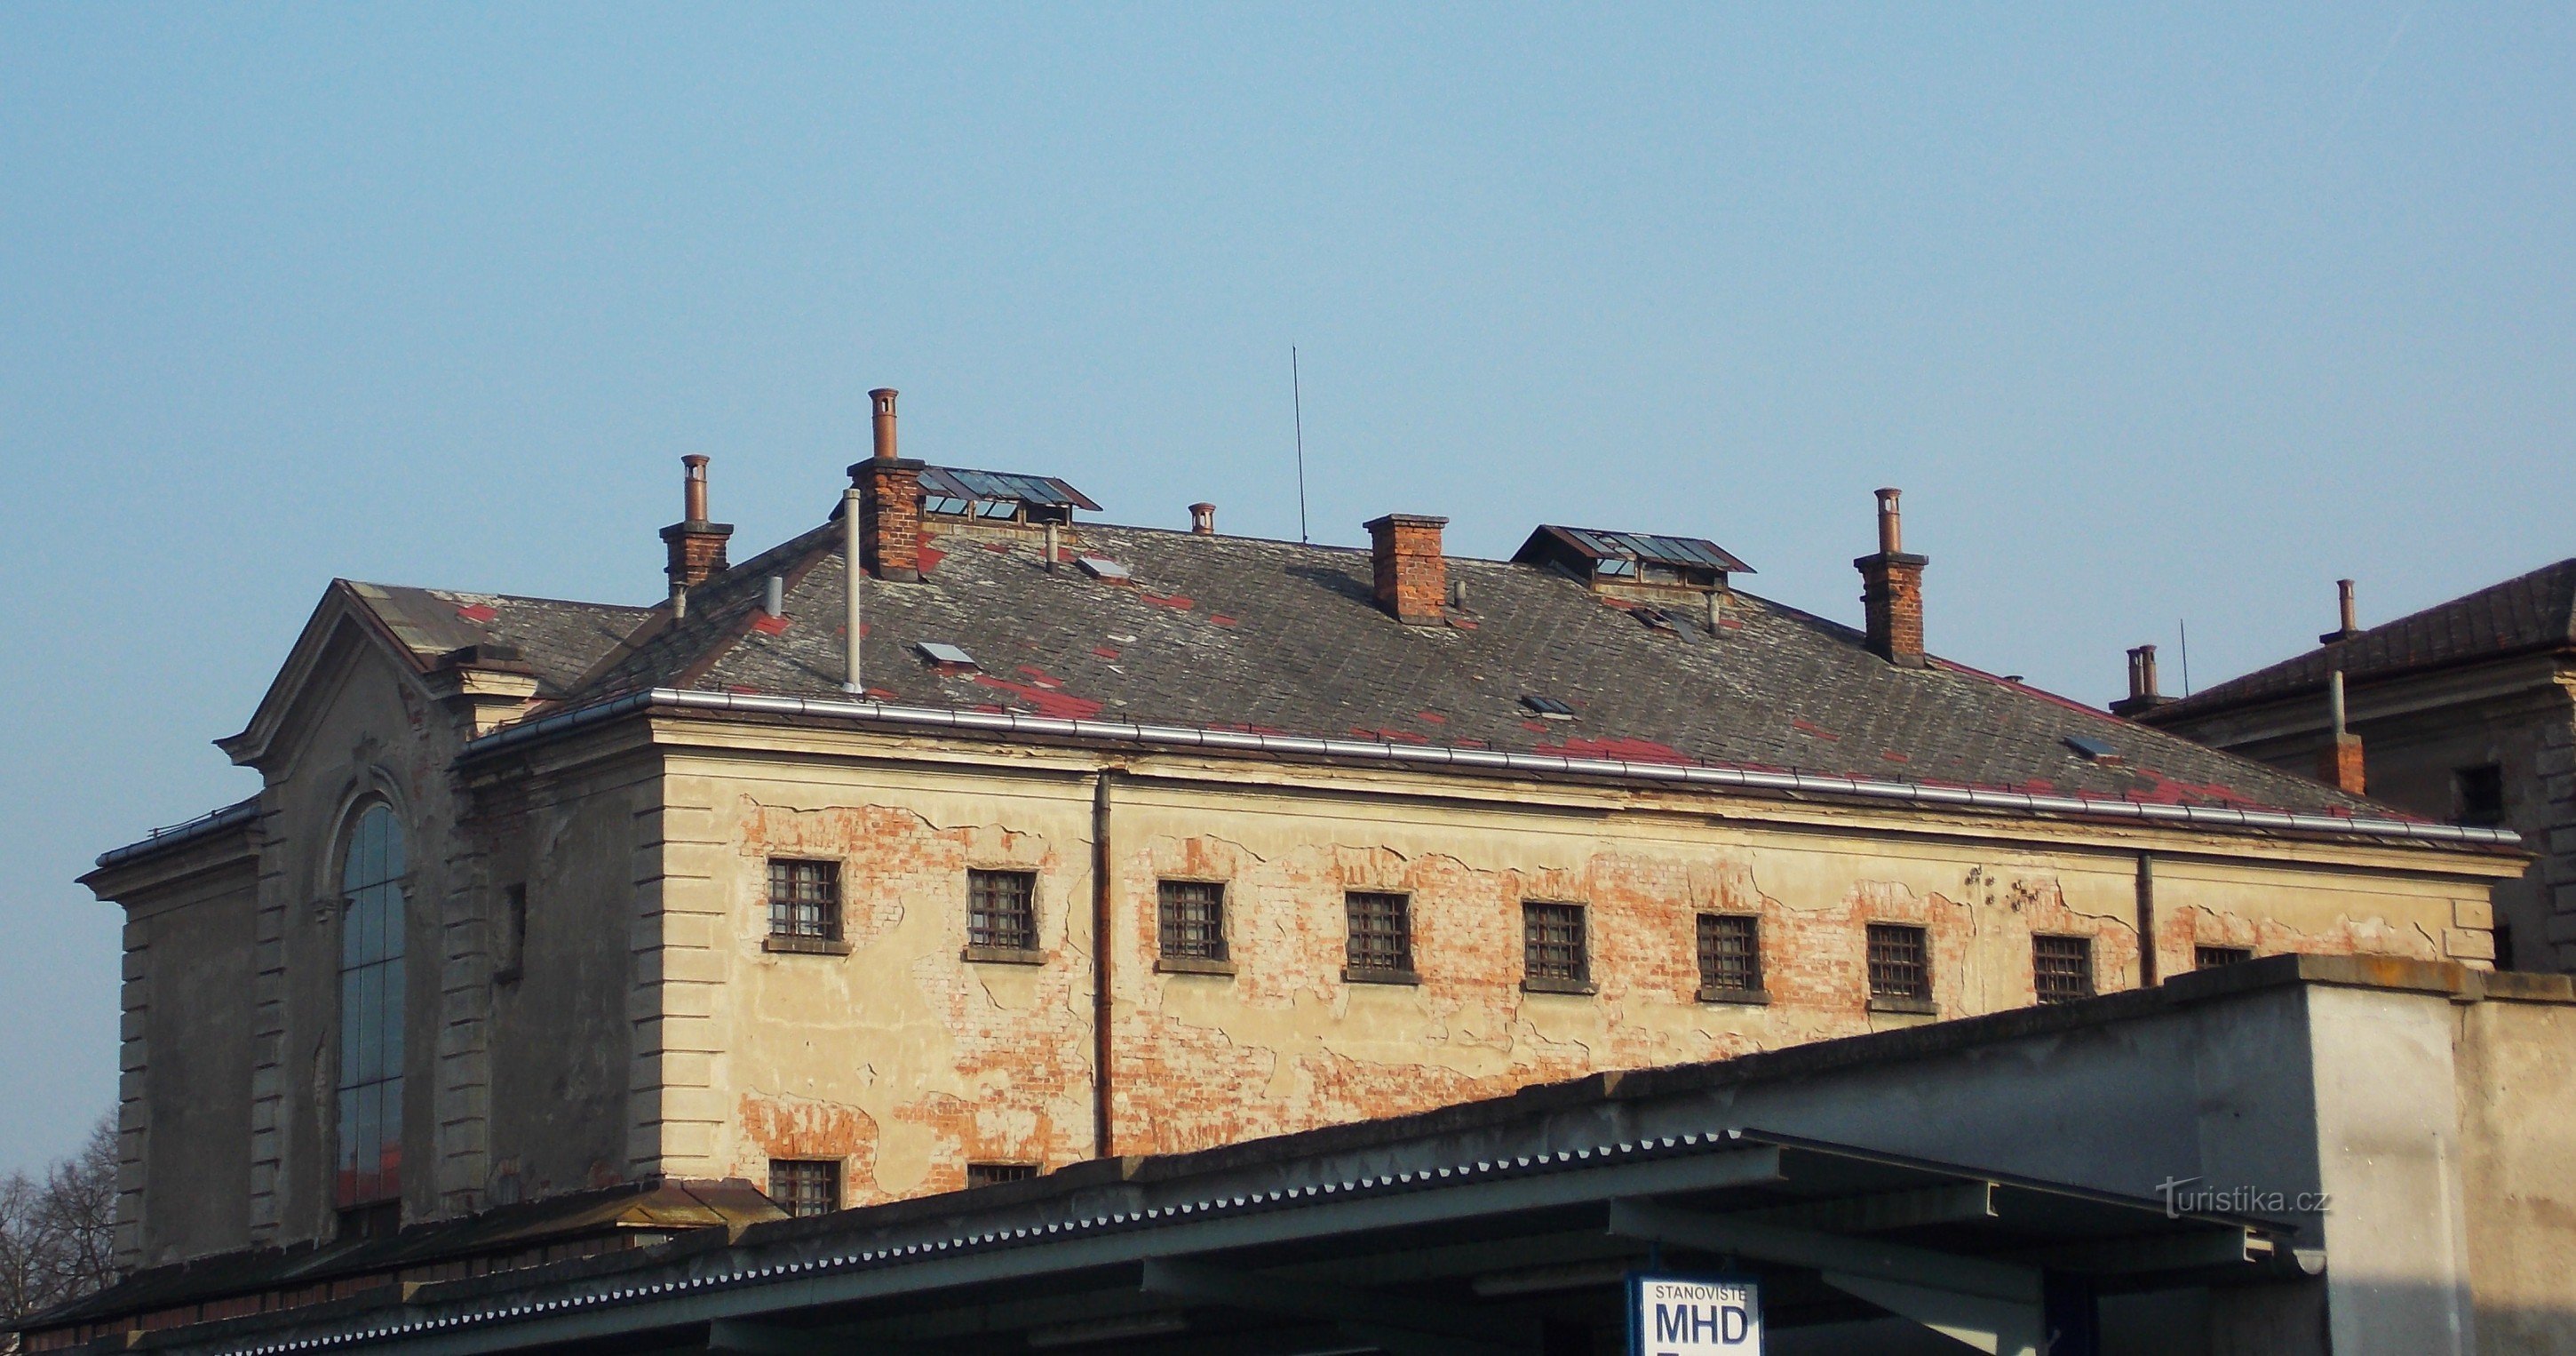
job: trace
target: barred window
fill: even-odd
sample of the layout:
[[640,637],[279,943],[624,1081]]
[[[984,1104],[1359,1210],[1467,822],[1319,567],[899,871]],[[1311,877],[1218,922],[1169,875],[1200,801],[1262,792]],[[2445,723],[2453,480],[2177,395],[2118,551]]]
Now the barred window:
[[1035,872],[997,870],[969,870],[968,945],[1018,951],[1036,950],[1037,931],[1034,910]]
[[2253,960],[2252,948],[2202,945],[2195,948],[2195,969],[2212,969]]
[[1409,974],[1413,969],[1408,896],[1400,893],[1351,892],[1346,895],[1348,930],[1346,963],[1349,970],[1374,974]]
[[1034,1178],[1038,1173],[1038,1165],[1030,1163],[969,1163],[966,1167],[966,1187],[972,1188]]
[[1525,971],[1526,980],[1581,984],[1589,982],[1584,909],[1582,905],[1558,903],[1524,903]]
[[1932,997],[1927,932],[1923,927],[1897,924],[1870,924],[1867,928],[1867,966],[1871,997],[1926,1001]]
[[770,1161],[770,1197],[774,1203],[793,1217],[805,1217],[830,1213],[841,1208],[841,1164],[834,1160],[796,1160],[774,1159]]
[[1763,988],[1759,940],[1759,920],[1756,916],[1709,914],[1698,915],[1698,959],[1701,987],[1712,990],[1753,991]]
[[769,863],[769,933],[775,937],[838,941],[841,935],[839,862],[772,859]]
[[1218,882],[1164,881],[1159,884],[1159,944],[1162,957],[1219,961],[1229,959],[1224,924],[1224,886]]
[[2069,936],[2034,936],[2033,941],[2034,984],[2037,1000],[2042,1003],[2064,1003],[2092,997],[2096,991],[2090,938]]

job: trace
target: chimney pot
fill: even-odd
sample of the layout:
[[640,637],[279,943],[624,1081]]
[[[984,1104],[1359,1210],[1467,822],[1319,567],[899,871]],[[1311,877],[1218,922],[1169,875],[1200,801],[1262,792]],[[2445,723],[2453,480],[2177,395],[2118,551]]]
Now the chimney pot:
[[2337,581],[2339,629],[2319,635],[2320,644],[2338,644],[2359,634],[2354,580],[2341,578]]
[[684,465],[684,521],[695,523],[708,521],[708,495],[707,468],[709,458],[704,455],[687,455],[682,458]]
[[1926,665],[1922,609],[1922,575],[1927,558],[1902,552],[1898,489],[1891,487],[1876,490],[1880,552],[1854,560],[1864,579],[1865,630],[1867,648],[1898,667],[1920,668]]
[[783,615],[784,595],[784,579],[778,575],[769,575],[766,581],[764,601],[764,611],[766,615],[775,618]]
[[1390,513],[1364,525],[1371,535],[1375,599],[1380,607],[1407,625],[1437,625],[1445,620],[1443,607],[1448,595],[1442,537],[1446,517]]
[[1198,535],[1215,535],[1214,519],[1216,507],[1213,503],[1202,502],[1189,505],[1192,533]]
[[897,444],[896,403],[898,391],[888,388],[880,388],[869,391],[872,402],[873,452],[875,460],[898,460]]
[[666,545],[666,573],[672,592],[675,616],[684,615],[684,592],[729,567],[725,550],[733,526],[708,522],[707,456],[691,454],[684,457],[684,520],[663,528],[660,534]]
[[2112,703],[2110,709],[2116,715],[2131,717],[2167,704],[2172,700],[2160,694],[2157,661],[2157,647],[2151,643],[2129,649],[2129,696]]

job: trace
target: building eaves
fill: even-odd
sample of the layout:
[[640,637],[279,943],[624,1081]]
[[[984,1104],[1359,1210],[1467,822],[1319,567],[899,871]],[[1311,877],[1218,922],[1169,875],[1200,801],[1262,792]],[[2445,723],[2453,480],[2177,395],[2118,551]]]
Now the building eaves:
[[2161,823],[2220,830],[2312,834],[2467,847],[2511,848],[2522,840],[2513,830],[2378,816],[2305,814],[2283,811],[2049,795],[1699,764],[1526,754],[1403,742],[1317,739],[1230,730],[1035,716],[1019,713],[656,688],[557,713],[480,737],[462,755],[472,760],[648,710],[848,721],[1005,739],[1066,741],[1077,744],[1191,750],[1289,759],[1394,763],[1414,768],[1490,775],[1560,777],[1857,800],[1919,807]]
[[258,794],[177,824],[152,830],[144,839],[108,850],[95,859],[94,866],[103,869],[126,864],[180,848],[252,822],[258,818]]

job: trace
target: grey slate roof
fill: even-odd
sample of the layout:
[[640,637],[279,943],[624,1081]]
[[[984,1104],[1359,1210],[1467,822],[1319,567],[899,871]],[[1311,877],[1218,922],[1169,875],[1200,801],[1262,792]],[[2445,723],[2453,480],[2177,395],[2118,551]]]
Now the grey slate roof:
[[650,608],[339,581],[362,601],[419,663],[428,664],[453,651],[471,646],[504,646],[515,650],[539,677],[541,697],[558,698],[572,691],[591,668],[654,613]]
[[[1856,630],[1738,592],[1716,635],[1690,616],[1666,632],[1549,568],[1451,557],[1447,568],[1467,582],[1470,609],[1440,627],[1406,627],[1374,607],[1368,551],[1085,523],[1078,550],[1126,564],[1137,585],[1107,585],[1068,564],[1049,574],[1034,541],[933,539],[923,583],[868,583],[865,667],[871,696],[900,703],[1645,760],[1673,760],[2050,793],[2313,812],[2388,812],[2322,785],[1955,664],[1900,671],[1867,652]],[[684,622],[655,631],[566,699],[569,705],[653,686],[842,699],[844,578],[837,525],[824,525],[695,590]],[[981,672],[939,673],[915,647],[941,641],[972,653]],[[784,626],[765,620],[759,607],[768,574],[787,580]],[[1523,695],[1558,698],[1576,710],[1572,721],[1538,720],[1519,705]],[[2122,765],[2089,762],[2064,742],[2078,735],[2110,745]]]
[[2571,558],[2366,630],[2333,646],[2324,646],[2153,709],[2141,718],[2161,725],[2325,688],[2331,658],[2340,656],[2348,683],[2413,671],[2549,650],[2576,650],[2576,558]]

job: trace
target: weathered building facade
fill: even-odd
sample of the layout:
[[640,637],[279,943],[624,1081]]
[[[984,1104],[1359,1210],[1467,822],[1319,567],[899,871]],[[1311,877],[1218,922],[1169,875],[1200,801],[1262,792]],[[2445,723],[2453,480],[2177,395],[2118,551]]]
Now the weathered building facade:
[[[2140,667],[2133,655],[2133,693],[2123,708],[2137,720],[2288,770],[2318,769],[2339,752],[2372,798],[2434,820],[2514,829],[2535,858],[2528,873],[2494,889],[2499,964],[2536,971],[2576,971],[2576,559],[2569,559],[2375,627],[2357,626],[2350,581],[2343,581],[2340,625],[2304,654],[2176,700],[2137,690]],[[2341,673],[2347,738],[2334,740],[2332,682]]]
[[672,596],[650,609],[335,582],[248,727],[222,745],[264,779],[257,797],[104,857],[89,883],[128,910],[121,1248],[134,1265],[355,1236],[621,1182],[748,1178],[800,1212],[909,1197],[1115,1154],[1171,1152],[1444,1105],[1593,1071],[1707,1059],[2140,986],[2197,967],[2283,951],[2486,963],[2491,885],[2523,870],[2509,832],[2433,823],[1939,659],[1924,649],[1923,557],[1904,554],[1889,490],[1858,631],[1737,591],[1743,564],[1706,541],[1542,527],[1512,562],[1446,556],[1437,518],[1390,514],[1368,552],[1218,536],[1073,521],[1090,502],[1057,480],[950,470],[894,457],[892,392],[879,395],[880,456],[858,464],[836,520],[735,565],[693,462],[684,519],[667,530]]

